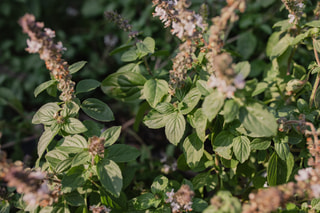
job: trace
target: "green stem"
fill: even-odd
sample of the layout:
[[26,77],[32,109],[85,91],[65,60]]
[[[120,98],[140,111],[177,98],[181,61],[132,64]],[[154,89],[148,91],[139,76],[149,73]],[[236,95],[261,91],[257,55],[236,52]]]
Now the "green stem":
[[[312,107],[315,97],[316,92],[320,82],[320,73],[318,73],[314,84],[313,89],[311,94],[309,103],[309,107],[312,108]],[[319,57],[317,51],[315,47],[315,43],[316,41],[313,37],[313,47],[314,53],[316,60],[318,66],[320,66],[320,62]]]
[[146,59],[146,57],[143,57],[143,60],[147,70],[150,75],[153,76],[153,75],[150,68]]

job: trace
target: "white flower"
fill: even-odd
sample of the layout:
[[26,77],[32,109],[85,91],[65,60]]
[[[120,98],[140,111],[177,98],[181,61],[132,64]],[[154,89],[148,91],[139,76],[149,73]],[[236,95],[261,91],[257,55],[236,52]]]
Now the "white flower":
[[170,166],[166,164],[164,164],[161,170],[164,174],[169,174],[170,170]]
[[234,93],[236,90],[236,88],[234,86],[230,85],[227,86],[223,88],[223,92],[225,93],[228,98],[229,98],[233,97]]
[[309,179],[312,169],[311,167],[307,167],[309,168],[299,170],[298,173],[299,174],[295,176],[295,179],[298,181],[305,181]]
[[41,59],[46,61],[50,59],[50,52],[52,52],[47,49],[43,49],[43,50],[40,56]]
[[155,14],[154,12],[153,16],[161,16],[158,18],[164,22],[166,21],[168,17],[166,11],[160,7],[157,6],[155,9]]
[[166,201],[166,203],[171,203],[173,201],[173,197],[175,193],[174,194],[174,189],[172,189],[171,192],[166,192],[166,194],[168,198]]
[[204,29],[203,20],[202,16],[198,14],[195,14],[194,16],[196,20],[196,25],[202,29],[203,30]]
[[60,41],[56,44],[56,48],[60,51],[65,51],[68,50],[64,47],[63,46],[62,42]]
[[171,203],[172,212],[178,212],[180,209],[180,205],[178,203],[174,202]]
[[183,36],[184,29],[183,26],[175,22],[172,22],[172,32],[173,36],[175,34],[177,34],[177,38],[178,37],[181,39]]
[[33,172],[29,174],[29,177],[34,178],[41,180],[45,178],[46,176],[46,174],[45,173],[40,171],[35,171],[37,172]]
[[185,205],[184,208],[186,211],[192,211],[192,202],[189,202],[188,205]]
[[208,87],[210,88],[214,88],[219,86],[220,84],[218,79],[213,75],[211,75],[207,83]]
[[37,203],[37,198],[36,194],[32,193],[28,193],[24,195],[23,198],[23,202],[24,200],[27,204],[31,206],[35,206]]
[[190,37],[191,36],[192,36],[194,32],[195,26],[196,25],[192,22],[185,22],[184,25],[184,29]]
[[33,40],[27,39],[27,44],[28,46],[27,51],[30,53],[37,53],[42,46],[42,44],[38,42]]
[[315,185],[311,185],[311,187],[314,197],[316,197],[316,198],[320,197],[320,184],[313,184]]
[[297,6],[298,7],[301,9],[303,9],[305,5],[302,3],[298,3]]
[[289,23],[293,23],[296,17],[294,16],[296,15],[290,14],[288,16],[289,19]]
[[238,74],[235,78],[234,80],[234,84],[236,88],[241,89],[243,89],[245,86],[245,82],[243,77],[242,74]]
[[45,28],[44,30],[48,37],[49,35],[50,38],[54,38],[55,36],[55,31],[54,31],[49,28]]

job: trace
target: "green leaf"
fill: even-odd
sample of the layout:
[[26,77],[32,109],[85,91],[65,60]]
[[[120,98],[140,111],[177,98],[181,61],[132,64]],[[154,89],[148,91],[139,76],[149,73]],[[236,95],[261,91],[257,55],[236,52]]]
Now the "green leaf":
[[6,200],[1,200],[0,203],[0,213],[10,213],[10,203]]
[[277,32],[272,33],[268,40],[266,50],[266,55],[269,57],[271,57],[272,52],[279,40],[279,35],[280,37],[281,32],[277,31]]
[[64,198],[65,198],[67,203],[72,206],[78,206],[85,205],[85,199],[77,192],[73,192],[65,194],[64,193]]
[[62,130],[70,134],[75,134],[82,133],[86,131],[87,131],[86,127],[83,125],[81,121],[75,118],[68,118],[64,124],[61,127]]
[[221,131],[216,137],[212,143],[213,149],[216,153],[226,159],[230,160],[232,157],[232,151],[233,139],[234,137],[230,132],[226,131]]
[[221,93],[216,90],[214,92],[209,95],[210,96],[205,97],[202,107],[204,113],[207,117],[209,121],[211,121],[215,118],[222,107],[224,103],[224,97]]
[[198,103],[201,97],[201,93],[200,92],[197,88],[192,88],[183,99],[181,103],[182,105],[181,109],[180,107],[180,112],[183,114],[187,114],[191,112]]
[[151,192],[154,194],[164,194],[164,193],[166,190],[168,186],[169,182],[168,178],[162,175],[158,176],[157,176],[154,180],[151,186]]
[[89,98],[85,100],[84,100],[81,105],[81,108],[87,115],[96,120],[106,122],[115,120],[114,119],[113,113],[111,110],[108,105],[101,101],[97,99],[93,98]]
[[308,22],[305,24],[306,26],[320,28],[320,20],[315,20]]
[[161,203],[161,199],[156,199],[154,195],[151,193],[147,192],[137,197],[132,200],[133,205],[136,210],[143,210],[147,209],[151,207],[159,207],[157,206]]
[[194,198],[193,201],[192,206],[192,210],[198,212],[202,212],[208,207],[208,203],[204,200],[199,198]]
[[106,147],[110,146],[116,142],[120,135],[121,131],[121,126],[115,126],[111,127],[104,131],[100,136],[100,137],[105,139],[106,141],[104,145]]
[[64,160],[63,160],[58,163],[57,164],[55,168],[55,172],[58,173],[62,173],[66,171],[71,167],[72,163],[72,158],[68,158]]
[[253,91],[251,96],[253,97],[262,93],[268,88],[269,84],[265,82],[259,82],[256,87],[254,91]]
[[56,84],[58,82],[55,80],[50,80],[48,81],[47,81],[39,85],[34,91],[34,96],[36,97],[42,92],[51,86]]
[[315,211],[320,211],[320,198],[313,198],[311,202],[312,209],[317,210]]
[[139,99],[141,96],[141,91],[143,88],[146,81],[146,80],[141,74],[132,72],[122,72],[118,73],[114,73],[110,75],[105,79],[103,81],[101,87],[102,91],[109,96],[122,101],[130,101]]
[[79,187],[82,187],[84,184],[87,178],[85,175],[86,174],[85,171],[84,167],[82,165],[80,166],[71,168],[62,178],[61,182],[62,186],[62,190],[64,193],[68,193],[75,190]]
[[118,163],[123,162],[129,162],[134,160],[140,155],[140,151],[134,147],[129,145],[121,144],[115,144],[107,148],[108,153],[107,158],[114,161]]
[[226,123],[229,123],[233,121],[239,113],[239,106],[236,101],[232,100],[234,99],[230,99],[225,102],[223,112],[224,119]]
[[92,157],[87,150],[80,152],[76,154],[72,160],[72,167],[78,166],[81,165],[85,165],[89,163],[87,162],[90,162],[91,157]]
[[81,61],[77,62],[69,66],[68,71],[69,69],[70,74],[73,74],[77,72],[84,67],[84,65],[88,62],[84,61]]
[[207,119],[203,112],[202,108],[198,108],[192,115],[190,113],[188,116],[188,120],[192,127],[195,128],[196,132],[198,136],[203,142],[205,141],[206,133]]
[[314,43],[314,48],[318,51],[316,52],[320,53],[320,40],[315,40]]
[[154,53],[155,45],[155,43],[154,39],[150,37],[146,37],[143,42],[144,45],[148,52],[149,53]]
[[260,138],[255,138],[250,144],[251,150],[265,150],[269,148],[271,143],[271,141],[266,139]]
[[271,54],[271,59],[278,57],[284,53],[290,46],[293,40],[293,39],[289,34],[285,34],[287,35],[285,36],[279,40],[277,44],[273,47]]
[[38,143],[37,150],[39,158],[40,159],[50,143],[57,133],[58,133],[59,129],[57,128],[53,130],[52,130],[49,128],[45,130],[41,136]]
[[268,137],[275,136],[277,133],[278,125],[275,118],[272,113],[269,112],[266,107],[265,108],[262,104],[256,103],[248,103],[244,109],[244,107],[240,108],[240,115],[239,115],[241,123],[244,125],[245,129],[249,131],[249,136],[254,137]]
[[249,158],[250,154],[250,140],[245,136],[238,136],[233,139],[232,147],[233,145],[233,151],[235,155],[235,156],[240,163],[243,163]]
[[186,138],[183,143],[183,151],[186,158],[186,161],[188,165],[191,169],[196,167],[199,163],[201,158],[202,158],[204,150],[204,144],[198,137],[196,133],[193,133]]
[[148,128],[154,129],[158,129],[164,127],[168,121],[169,117],[156,111],[157,110],[150,110],[148,114],[144,117],[143,122]]
[[175,106],[174,108],[173,104],[166,102],[162,102],[158,104],[155,108],[155,110],[162,114],[167,115],[168,115],[174,112],[175,110]]
[[274,146],[275,150],[280,158],[284,161],[286,161],[286,159],[287,159],[290,152],[290,149],[288,143],[288,138],[287,136],[284,138],[280,138],[280,139],[277,137],[274,138],[274,143],[275,141]]
[[144,95],[147,101],[150,105],[151,107],[155,108],[158,103],[160,102],[164,95],[168,94],[169,88],[168,84],[165,80],[153,79],[149,79],[144,85]]
[[128,62],[135,61],[138,57],[137,53],[135,49],[131,49],[123,53],[121,57],[121,61],[126,62]]
[[53,102],[55,103],[48,103],[44,105],[37,111],[33,117],[32,122],[34,124],[39,124],[41,123],[45,125],[51,125],[57,121],[54,118],[55,113],[56,113],[61,109],[57,102]]
[[198,89],[203,96],[207,96],[213,92],[213,89],[208,87],[207,82],[207,81],[202,80],[198,80],[196,83],[196,85]]
[[111,56],[117,53],[122,52],[132,47],[134,45],[130,44],[123,44],[125,45],[120,45],[122,46],[118,47],[110,52],[109,55]]
[[86,139],[83,136],[79,135],[74,135],[70,136],[67,136],[64,138],[62,143],[60,147],[56,147],[59,149],[65,151],[63,152],[71,153],[75,153],[83,151],[83,150],[88,148],[88,144]]
[[285,183],[286,182],[287,174],[287,167],[286,162],[281,160],[278,155],[274,152],[269,160],[267,170],[267,180],[269,185],[272,186],[273,186]]
[[251,66],[249,62],[247,61],[243,61],[238,63],[237,63],[235,67],[235,69],[234,67],[236,73],[241,75],[244,79],[249,75],[251,70]]
[[66,117],[75,117],[77,116],[80,109],[80,104],[78,99],[73,99],[78,101],[69,101],[64,104],[61,112],[60,113],[61,116]]
[[121,171],[119,167],[114,161],[108,159],[104,159],[98,163],[97,166],[97,171],[99,179],[101,183],[105,190],[106,190],[113,195],[117,197],[119,197],[123,185],[122,180],[122,176]]
[[92,79],[85,79],[78,82],[78,84],[76,86],[76,94],[92,91],[93,90],[100,86],[100,82],[96,80]]
[[242,33],[241,32],[238,36],[237,43],[237,50],[244,59],[247,59],[253,54],[257,44],[257,40],[253,33],[250,31],[246,31]]
[[53,168],[55,168],[57,164],[63,160],[67,159],[69,155],[64,152],[57,150],[52,150],[48,152],[45,156],[46,159]]
[[183,136],[185,131],[186,126],[186,122],[184,116],[179,112],[175,112],[171,114],[165,126],[165,134],[167,138],[172,144],[176,145],[179,143]]

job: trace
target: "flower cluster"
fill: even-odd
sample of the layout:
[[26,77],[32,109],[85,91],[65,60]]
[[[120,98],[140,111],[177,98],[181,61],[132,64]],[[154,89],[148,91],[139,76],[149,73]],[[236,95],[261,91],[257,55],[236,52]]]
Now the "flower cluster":
[[188,185],[181,185],[180,189],[175,193],[174,194],[174,189],[171,190],[171,192],[167,192],[166,194],[168,198],[166,201],[166,203],[170,203],[171,209],[172,209],[172,213],[176,213],[184,210],[187,211],[192,211],[192,199],[194,195],[194,193],[190,188]]
[[28,170],[23,168],[22,162],[17,162],[14,164],[7,164],[6,169],[6,173],[3,178],[7,182],[7,186],[11,187],[15,187],[17,192],[23,194],[23,199],[28,205],[33,206],[39,205],[43,207],[51,205],[58,201],[59,196],[61,195],[61,191],[59,189],[53,190],[49,190],[49,183],[46,179],[47,175],[45,172]]
[[197,36],[200,36],[201,32],[205,29],[206,25],[203,20],[202,16],[192,11],[186,9],[191,5],[187,0],[172,1],[172,0],[167,1],[163,0],[153,0],[153,4],[155,7],[155,13],[153,13],[153,16],[159,16],[160,20],[165,24],[165,28],[171,26],[171,33],[181,39],[185,38],[189,38]]
[[232,59],[230,55],[226,53],[222,53],[222,54],[217,55],[214,60],[216,65],[215,70],[215,74],[212,74],[209,79],[207,83],[209,88],[216,88],[228,98],[231,98],[234,94],[234,92],[238,89],[243,89],[245,85],[244,77],[240,74],[235,73],[233,68]]
[[155,13],[153,13],[153,16],[158,16],[165,25],[165,27],[171,27],[171,33],[176,36],[180,39],[184,41],[179,47],[179,51],[173,60],[173,68],[169,71],[170,77],[170,93],[173,94],[175,93],[175,89],[183,87],[184,83],[183,83],[187,76],[187,72],[191,69],[194,62],[195,62],[194,55],[196,50],[196,46],[199,42],[203,40],[202,35],[207,25],[203,19],[202,15],[197,14],[193,11],[188,10],[191,4],[186,0],[173,1],[157,0],[153,0],[153,4],[155,7]]
[[104,138],[100,138],[96,136],[92,136],[94,137],[89,138],[89,152],[94,158],[97,155],[101,157],[105,156],[104,155],[104,146],[105,140]]
[[121,15],[113,11],[106,11],[105,14],[106,19],[117,24],[119,28],[129,33],[129,38],[133,38],[137,36],[138,34],[138,32],[132,30],[132,25],[129,24],[128,20],[124,19]]
[[303,14],[303,9],[304,11],[305,6],[303,2],[303,0],[282,0],[286,8],[289,12],[288,19],[289,17],[289,23],[293,23],[296,24],[299,19],[300,19]]
[[94,206],[90,206],[89,210],[93,212],[94,213],[107,213],[111,212],[111,209],[106,207],[107,206],[102,205],[100,206],[92,205]]
[[62,42],[54,43],[55,31],[48,28],[44,28],[44,24],[41,22],[36,22],[34,16],[30,14],[25,14],[21,19],[20,17],[19,23],[23,29],[23,32],[28,34],[31,39],[27,39],[27,43],[28,47],[25,49],[30,53],[39,53],[41,59],[45,61],[46,67],[50,70],[52,75],[58,82],[58,89],[62,92],[59,98],[63,101],[67,101],[71,100],[74,96],[74,89],[75,83],[71,80],[71,76],[68,70],[68,63],[62,59],[62,52],[67,49],[63,47]]

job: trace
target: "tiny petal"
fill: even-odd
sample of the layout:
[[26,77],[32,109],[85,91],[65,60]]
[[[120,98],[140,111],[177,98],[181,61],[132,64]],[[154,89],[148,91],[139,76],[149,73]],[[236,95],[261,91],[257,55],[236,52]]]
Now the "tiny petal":
[[27,39],[27,44],[28,46],[27,51],[31,53],[37,53],[40,49],[42,46],[42,44],[38,42],[33,40]]

